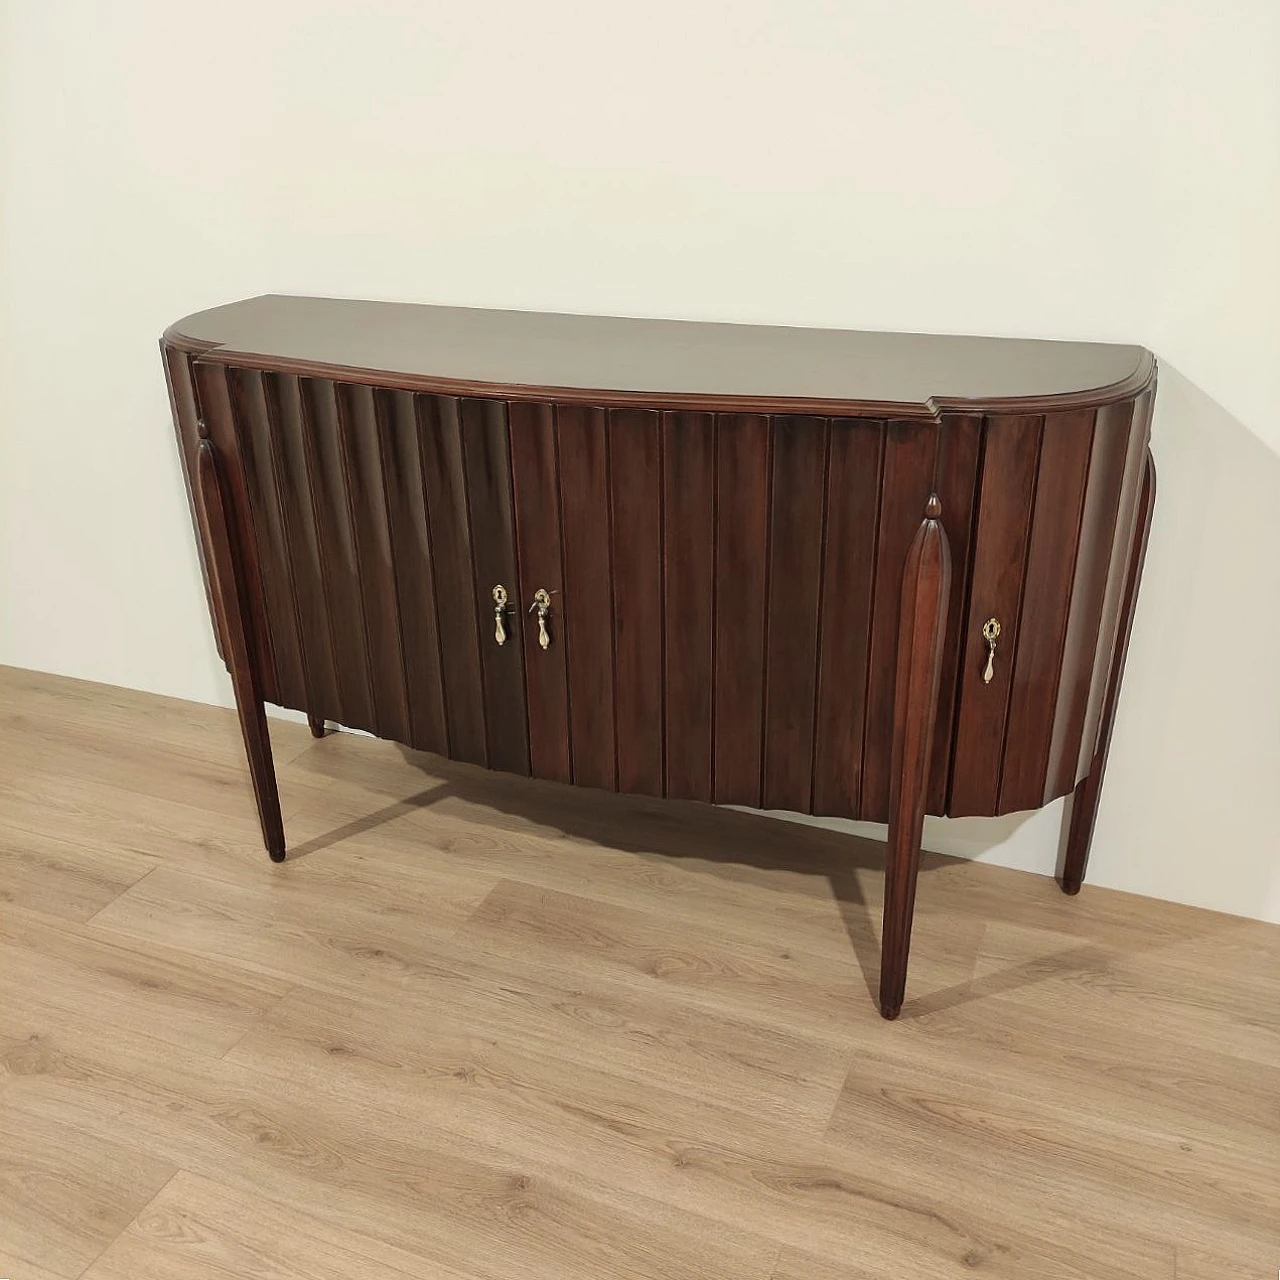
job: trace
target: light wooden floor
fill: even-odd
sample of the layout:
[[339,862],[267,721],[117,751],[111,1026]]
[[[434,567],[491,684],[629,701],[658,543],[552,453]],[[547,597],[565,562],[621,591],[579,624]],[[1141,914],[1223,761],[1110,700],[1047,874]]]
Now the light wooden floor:
[[272,867],[260,845],[233,715],[189,704],[0,667],[0,1273],[15,1280],[183,1280],[192,1276],[479,1280],[851,1280],[855,1277],[1273,1277],[1280,1266],[1280,929],[1089,887],[1070,901],[1047,878],[934,858],[921,879],[907,1004],[899,1023],[882,1023],[874,1007],[882,860],[879,846],[755,815],[611,797],[486,774],[343,733],[314,744],[302,726],[273,724],[292,858]]

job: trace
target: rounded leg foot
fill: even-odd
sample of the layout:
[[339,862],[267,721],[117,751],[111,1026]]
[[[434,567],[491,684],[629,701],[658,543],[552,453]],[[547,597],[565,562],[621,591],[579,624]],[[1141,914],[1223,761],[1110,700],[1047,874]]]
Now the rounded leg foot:
[[892,1006],[881,1003],[880,1011],[883,1018],[891,1021],[897,1019],[901,1010],[901,1004]]
[[268,854],[272,862],[277,863],[282,863],[286,857],[286,849],[281,845],[280,847],[268,847]]
[[1069,878],[1064,876],[1059,881],[1062,892],[1070,896],[1074,896],[1080,893],[1082,885],[1082,880]]
[[308,723],[312,737],[317,739],[324,738],[326,731],[325,722],[323,718],[315,718],[308,716]]

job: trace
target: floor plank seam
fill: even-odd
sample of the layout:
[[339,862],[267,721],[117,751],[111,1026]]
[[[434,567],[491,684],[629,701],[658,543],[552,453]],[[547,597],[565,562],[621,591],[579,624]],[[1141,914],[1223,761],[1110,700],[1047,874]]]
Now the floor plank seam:
[[175,1167],[172,1173],[147,1201],[143,1204],[118,1233],[109,1241],[104,1246],[85,1267],[78,1272],[74,1280],[82,1280],[102,1259],[106,1254],[130,1229],[179,1175],[183,1170],[179,1167]]
[[164,865],[157,859],[156,865],[150,868],[140,877],[109,902],[105,904],[81,923],[86,927],[92,926],[101,927],[97,925],[98,917],[108,910],[122,898],[131,893]]

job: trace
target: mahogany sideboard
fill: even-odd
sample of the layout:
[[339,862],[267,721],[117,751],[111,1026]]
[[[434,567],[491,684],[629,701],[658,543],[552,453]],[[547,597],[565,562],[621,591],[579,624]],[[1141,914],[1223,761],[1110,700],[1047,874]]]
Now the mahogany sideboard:
[[171,326],[161,346],[218,648],[231,673],[266,849],[279,862],[286,850],[263,702],[304,711],[317,737],[328,720],[487,768],[610,790],[888,822],[888,833],[880,1012],[895,1018],[903,1001],[923,816],[1008,814],[1074,793],[1059,882],[1074,894],[1084,875],[1155,496],[1149,437],[1156,363],[1142,347],[638,320],[265,296],[198,313]]

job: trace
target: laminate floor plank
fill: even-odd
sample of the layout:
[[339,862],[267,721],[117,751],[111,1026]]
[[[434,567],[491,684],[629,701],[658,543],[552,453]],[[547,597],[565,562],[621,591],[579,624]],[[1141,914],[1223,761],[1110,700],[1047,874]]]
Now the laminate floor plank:
[[257,1018],[291,990],[290,982],[253,972],[234,964],[211,965],[207,959],[177,948],[122,937],[91,925],[72,925],[11,907],[0,914],[0,1034],[25,1040],[58,1016],[81,1028],[97,1023],[121,1037],[145,1036],[216,1056],[221,1055],[253,1026]]
[[928,855],[921,875],[907,1005],[892,1025],[875,1012],[884,848],[825,828],[746,813],[512,779],[345,732],[313,742],[303,726],[271,722],[291,857],[276,867],[264,855],[232,712],[0,667],[0,1274],[37,1280],[278,1276],[282,1280],[437,1276],[444,1280],[941,1280],[975,1274],[1019,1280],[1164,1280],[1272,1274],[1280,1242],[1280,928],[1092,887],[1069,900],[1045,877]]
[[291,981],[308,980],[350,989],[380,978],[394,980],[413,974],[430,975],[435,967],[431,937],[450,935],[488,894],[489,884],[482,880],[463,881],[441,874],[430,884],[390,886],[374,900],[347,893],[327,877],[318,883],[308,875],[277,875],[260,884],[240,884],[164,867],[155,870],[93,917],[96,927],[125,938],[170,945],[183,944],[215,960]]
[[22,1276],[26,1262],[69,1280],[77,1278],[176,1171],[176,1167],[131,1145],[109,1140],[36,1110],[21,1108],[11,1089],[0,1090],[0,1132],[6,1136],[0,1147],[0,1250],[16,1258],[14,1278]]
[[[140,1213],[84,1274],[83,1280],[205,1280],[209,1277],[270,1277],[274,1280],[416,1280],[423,1275],[421,1256],[379,1242],[365,1233],[333,1228],[318,1217],[263,1196],[240,1193],[207,1178],[181,1171]],[[475,1275],[436,1265],[431,1272],[433,1280],[474,1280]]]
[[[237,817],[153,796],[142,797],[106,783],[95,782],[70,768],[48,775],[12,771],[0,781],[0,830],[14,842],[34,834],[42,839],[57,838],[90,854],[119,855],[127,860],[145,856],[155,866],[160,861],[240,878],[269,861],[263,849],[256,816],[247,811]],[[76,778],[73,788],[66,785],[68,776]]]
[[734,940],[723,944],[703,933],[674,938],[669,918],[508,880],[497,885],[458,931],[457,942],[517,964],[520,957],[538,956],[628,977],[645,990],[657,985],[695,1003],[733,1014],[769,1020],[822,1034],[848,1047],[852,1035],[842,1015],[866,988],[855,960],[847,955],[842,963],[785,946],[771,947]]
[[109,1062],[96,1049],[85,1055],[72,1037],[52,1037],[36,1049],[12,1051],[7,1060],[13,1084],[6,1095],[14,1127],[58,1124],[104,1144],[127,1144],[238,1191],[298,1206],[336,1229],[358,1232],[421,1256],[425,1274],[436,1266],[486,1277],[580,1280],[651,1275],[667,1280],[738,1276],[766,1280],[777,1247],[761,1237],[722,1228],[680,1208],[599,1187],[576,1175],[554,1176],[500,1146],[459,1137],[445,1128],[419,1128],[401,1108],[380,1109],[357,1089],[340,1086],[337,1094],[315,1091],[313,1079],[285,1080],[234,1062],[122,1050]]
[[157,865],[156,860],[138,853],[88,847],[39,832],[15,830],[0,822],[0,901],[83,923]]

